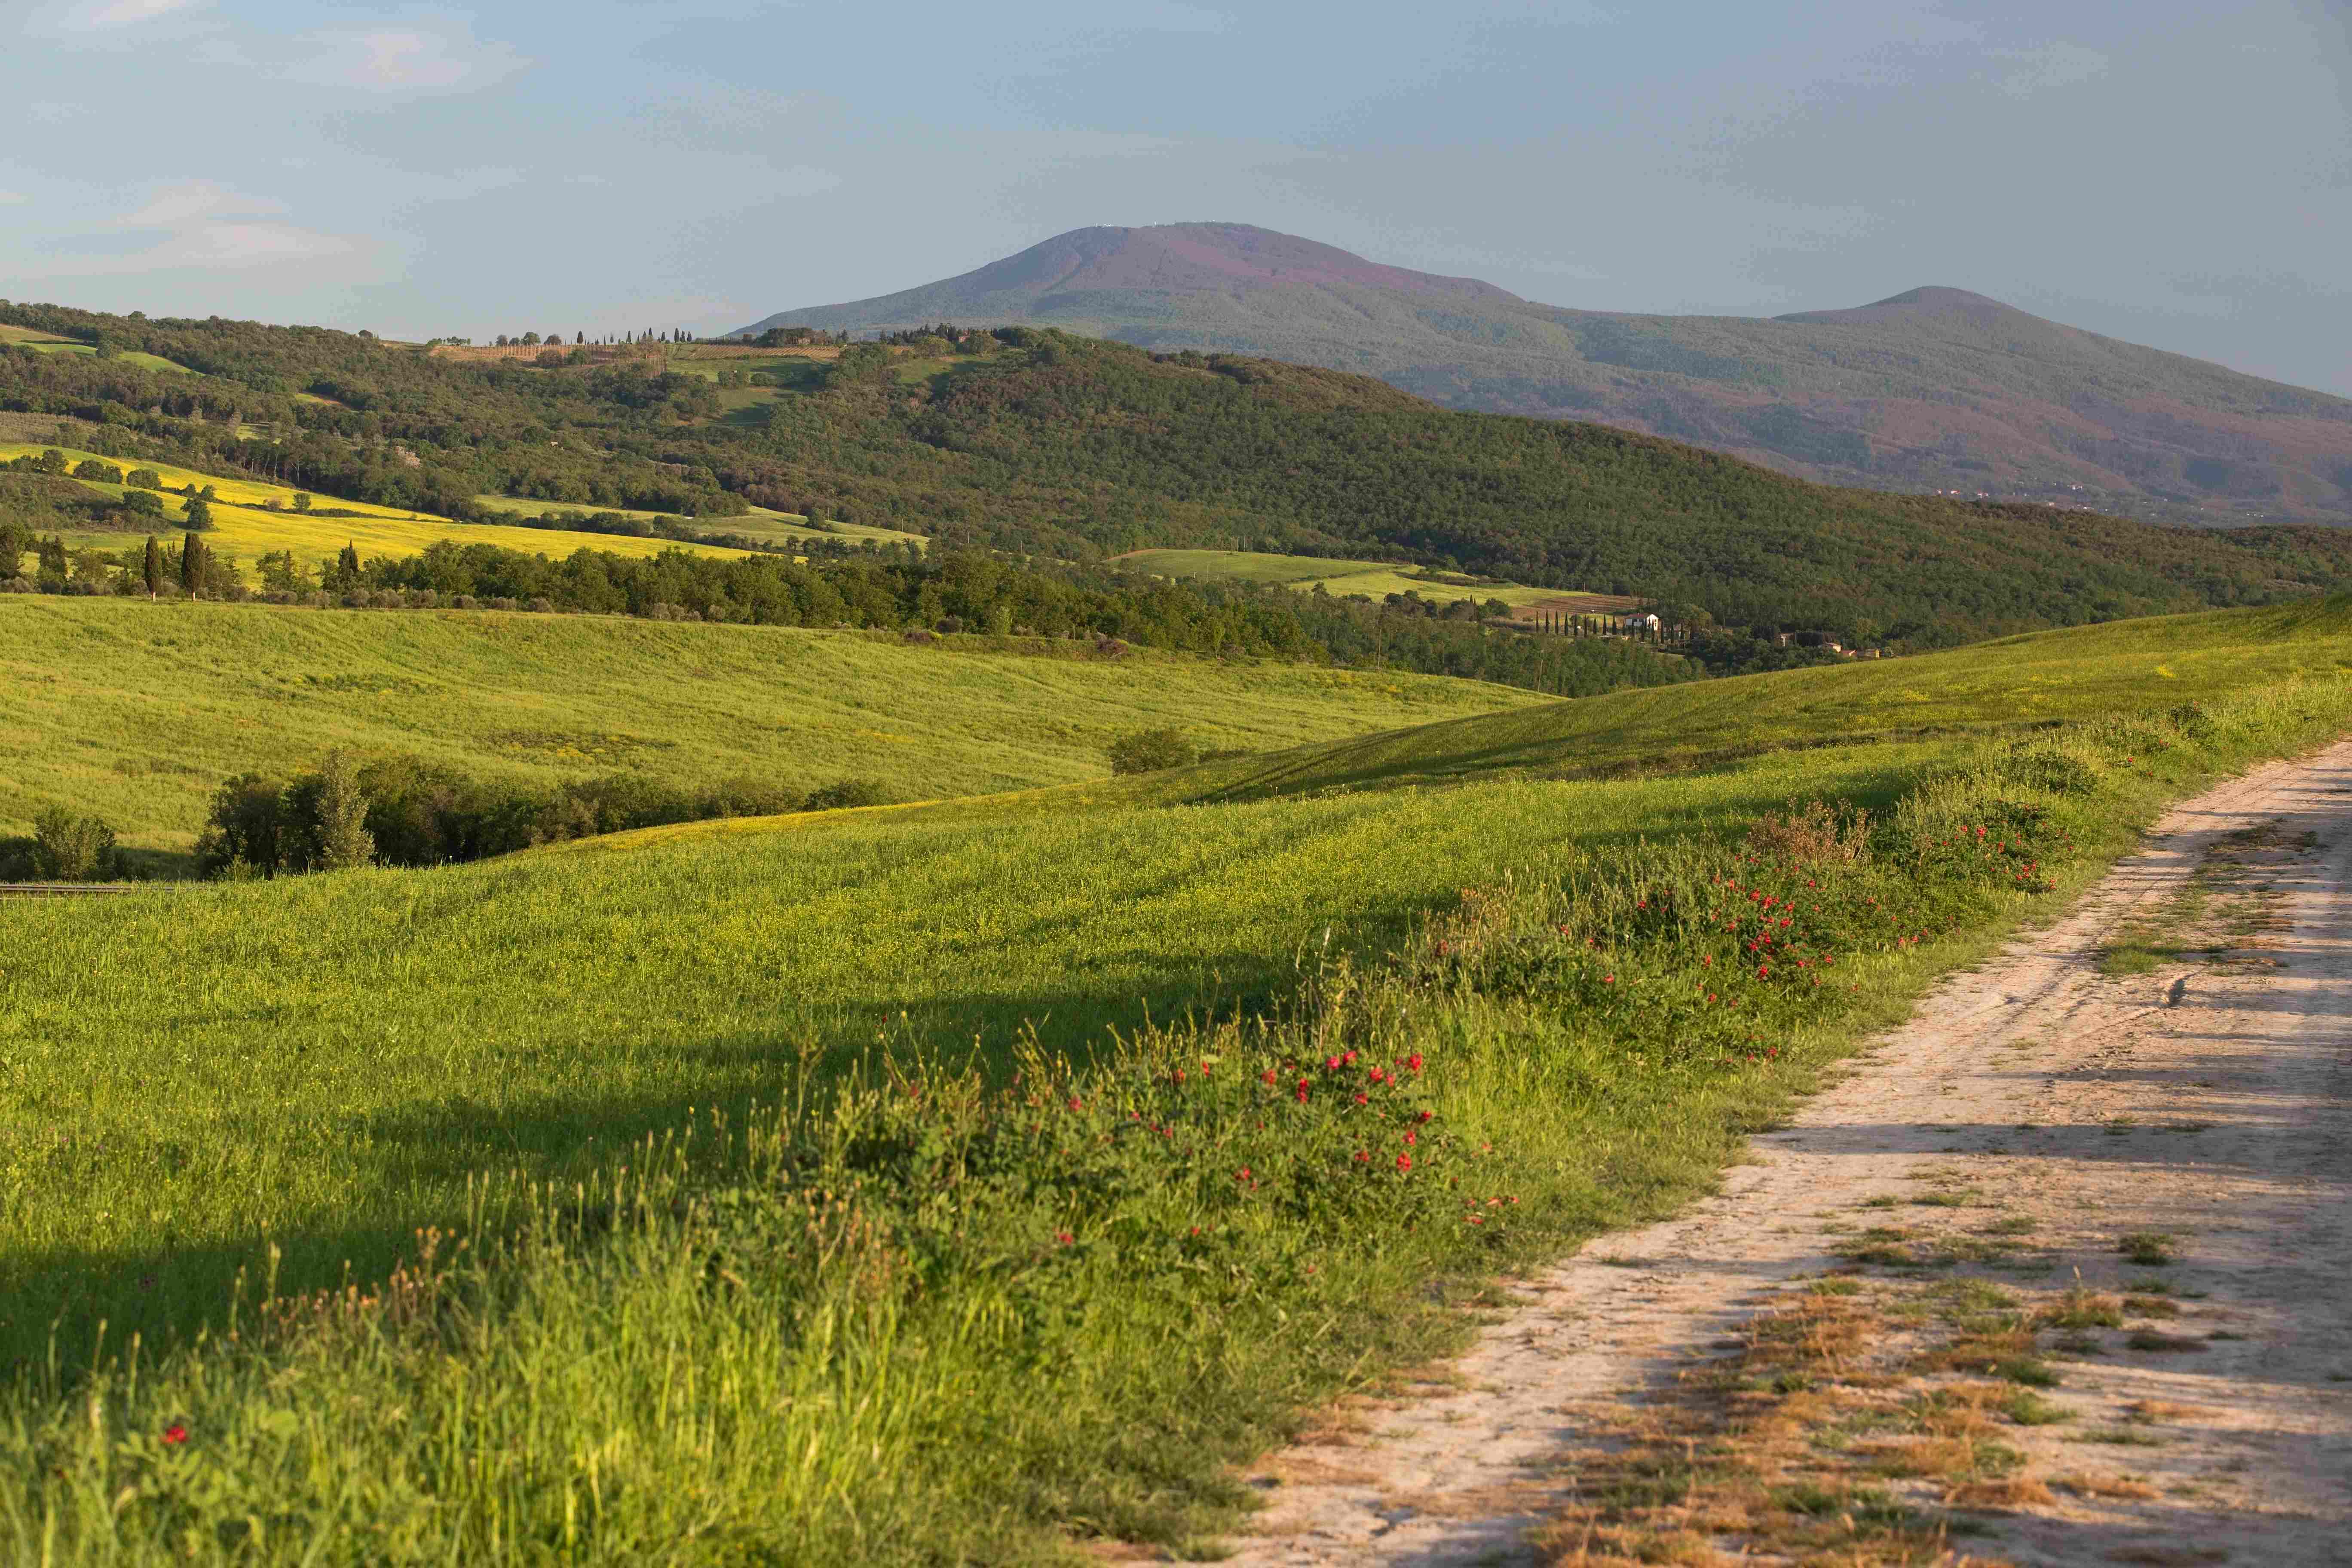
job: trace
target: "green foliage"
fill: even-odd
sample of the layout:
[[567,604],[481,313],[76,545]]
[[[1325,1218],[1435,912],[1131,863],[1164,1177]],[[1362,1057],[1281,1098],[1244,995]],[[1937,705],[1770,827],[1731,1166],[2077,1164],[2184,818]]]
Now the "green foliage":
[[1198,749],[1184,731],[1174,726],[1135,731],[1114,741],[1106,750],[1114,775],[1143,773],[1188,765],[1197,760]]
[[101,880],[114,874],[118,866],[113,829],[96,817],[77,815],[64,806],[50,806],[36,816],[31,860],[35,875],[41,880],[73,882]]
[[347,870],[368,865],[374,855],[374,841],[365,824],[370,801],[359,783],[356,765],[346,752],[330,752],[321,766],[314,812],[315,824],[316,866],[322,871]]

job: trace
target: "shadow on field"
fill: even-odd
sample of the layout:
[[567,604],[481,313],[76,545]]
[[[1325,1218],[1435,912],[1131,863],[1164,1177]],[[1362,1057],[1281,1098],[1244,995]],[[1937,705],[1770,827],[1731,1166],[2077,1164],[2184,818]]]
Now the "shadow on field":
[[[520,1205],[533,1189],[595,1193],[614,1166],[639,1163],[644,1144],[693,1124],[696,1149],[717,1160],[712,1111],[731,1130],[792,1103],[805,1065],[812,1082],[887,1073],[890,1064],[922,1061],[1000,1080],[1011,1075],[1014,1046],[1032,1027],[1043,1047],[1082,1058],[1096,1045],[1153,1023],[1226,1018],[1273,1008],[1295,978],[1286,953],[1278,964],[1228,957],[1140,994],[1099,990],[1020,996],[978,992],[899,1007],[880,1001],[823,1008],[784,1026],[685,1039],[614,1043],[617,1059],[642,1047],[659,1056],[663,1084],[646,1091],[533,1091],[534,1079],[576,1077],[578,1048],[518,1042],[503,1059],[504,1079],[366,1113],[290,1122],[277,1115],[238,1119],[234,1142],[276,1150],[287,1165],[333,1164],[338,1179],[306,1208],[282,1213],[274,1231],[236,1240],[194,1239],[151,1247],[54,1247],[16,1254],[0,1278],[0,1376],[54,1360],[68,1376],[89,1364],[94,1344],[117,1353],[136,1336],[151,1350],[205,1329],[221,1330],[240,1290],[249,1303],[273,1277],[281,1294],[371,1287],[417,1254],[420,1231],[462,1229],[466,1211],[447,1197],[475,1185]],[[121,1159],[153,1164],[155,1147],[121,1148]]]

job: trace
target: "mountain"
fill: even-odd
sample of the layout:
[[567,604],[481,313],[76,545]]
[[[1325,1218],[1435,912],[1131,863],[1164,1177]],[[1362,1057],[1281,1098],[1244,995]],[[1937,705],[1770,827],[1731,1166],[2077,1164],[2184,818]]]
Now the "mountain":
[[2352,402],[2064,326],[1957,288],[1922,287],[1858,308],[1761,318],[1658,316],[1583,310],[1530,302],[1488,283],[1382,266],[1327,245],[1238,224],[1080,228],[962,276],[871,300],[777,312],[744,331],[798,324],[835,331],[898,330],[931,323],[1047,325],[1165,352],[1192,349],[1246,353],[1366,374],[1450,408],[1586,421],[1672,437],[1822,482],[2076,505],[2156,521],[2200,523],[2296,521],[2352,523]]

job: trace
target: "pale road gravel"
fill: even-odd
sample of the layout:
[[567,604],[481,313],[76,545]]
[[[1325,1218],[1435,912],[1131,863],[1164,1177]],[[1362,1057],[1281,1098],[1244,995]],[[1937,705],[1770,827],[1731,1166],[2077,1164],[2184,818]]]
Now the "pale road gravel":
[[[1837,1238],[1875,1221],[1857,1208],[1916,1197],[1923,1179],[1964,1185],[2036,1226],[2025,1270],[1994,1277],[2039,1300],[2074,1281],[2110,1290],[2152,1277],[2116,1255],[2119,1235],[2156,1230],[2178,1237],[2180,1260],[2164,1271],[2182,1302],[2170,1353],[2134,1352],[2116,1331],[2058,1353],[2065,1425],[2005,1432],[2043,1477],[2087,1470],[2139,1477],[2145,1500],[2079,1498],[1979,1518],[1985,1531],[1954,1546],[2018,1564],[2203,1563],[2352,1565],[2352,740],[2308,758],[2262,767],[2172,811],[2132,856],[2053,923],[1944,983],[1777,1131],[1759,1136],[1718,1191],[1670,1221],[1604,1237],[1515,1290],[1516,1303],[1459,1360],[1400,1398],[1356,1401],[1336,1412],[1325,1436],[1271,1456],[1249,1472],[1268,1503],[1228,1561],[1255,1568],[1358,1563],[1409,1568],[1541,1562],[1524,1538],[1563,1494],[1562,1468],[1547,1458],[1607,1441],[1610,1414],[1654,1398],[1797,1279],[1837,1267]],[[2249,881],[2270,887],[2272,930],[2235,939],[2232,953],[2116,978],[2100,973],[2095,956],[2118,928],[2162,911],[2203,864],[2268,826],[2238,858]],[[2133,1401],[2170,1405],[2158,1446],[2103,1449],[2084,1435],[2113,1427]]]

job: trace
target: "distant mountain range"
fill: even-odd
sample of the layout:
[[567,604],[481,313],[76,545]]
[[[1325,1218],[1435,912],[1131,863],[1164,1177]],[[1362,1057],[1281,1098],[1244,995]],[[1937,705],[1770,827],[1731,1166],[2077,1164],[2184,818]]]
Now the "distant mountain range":
[[2352,521],[2352,402],[2054,323],[1960,289],[1922,287],[1861,308],[1762,318],[1652,316],[1575,310],[1530,302],[1489,283],[1379,265],[1333,247],[1241,224],[1077,229],[962,276],[866,300],[781,311],[744,330],[798,324],[834,330],[898,330],[929,323],[1048,325],[1162,351],[1233,352],[1371,374],[1446,407],[1593,422],[1672,437],[1828,483],[2064,503],[2168,522]]

